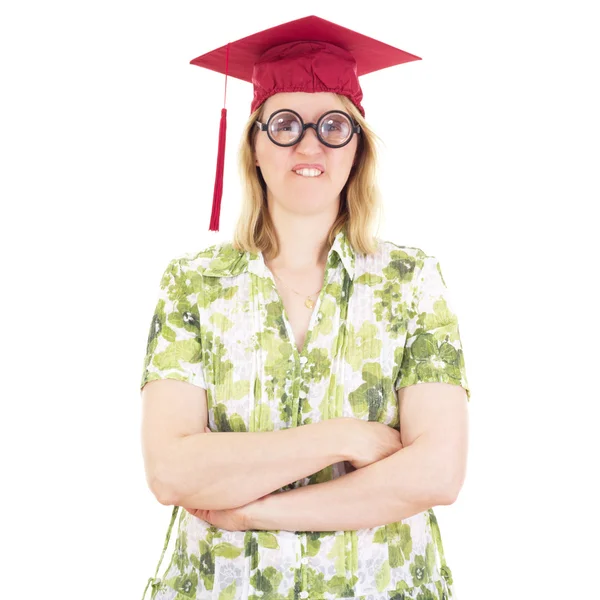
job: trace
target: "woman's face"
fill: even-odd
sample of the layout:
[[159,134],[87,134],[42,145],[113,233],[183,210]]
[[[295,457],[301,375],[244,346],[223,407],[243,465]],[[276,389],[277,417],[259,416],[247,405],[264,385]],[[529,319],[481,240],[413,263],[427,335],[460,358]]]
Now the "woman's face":
[[[282,147],[276,145],[270,140],[266,131],[258,132],[255,144],[256,163],[260,168],[268,189],[267,194],[269,202],[277,202],[289,211],[306,214],[321,212],[326,208],[337,210],[333,205],[338,203],[340,193],[347,181],[353,164],[359,138],[355,133],[350,142],[341,148],[330,148],[320,142],[314,129],[308,128],[300,142],[292,146]],[[276,94],[268,98],[264,106],[261,122],[266,123],[273,112],[280,109],[292,109],[300,115],[305,123],[316,123],[322,114],[331,110],[340,110],[347,112],[343,104],[335,94],[326,92],[318,93],[292,92]],[[295,173],[294,168],[301,164],[319,164],[324,172],[317,177],[306,177]]]

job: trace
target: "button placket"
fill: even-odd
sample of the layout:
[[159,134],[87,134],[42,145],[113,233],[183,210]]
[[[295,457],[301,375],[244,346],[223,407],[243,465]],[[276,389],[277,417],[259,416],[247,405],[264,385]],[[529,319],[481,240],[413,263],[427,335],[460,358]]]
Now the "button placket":
[[304,379],[304,368],[308,361],[308,358],[305,356],[300,356],[299,361],[300,364],[298,378],[297,377],[298,395],[298,410],[297,421],[300,426],[302,422],[303,406],[303,401],[307,396],[306,391],[302,387],[302,383]]
[[307,550],[307,537],[306,533],[302,532],[297,532],[300,539],[301,549],[301,558],[300,562],[301,576],[301,588],[302,590],[301,595],[304,591],[306,593],[306,597],[308,597],[308,574],[306,568],[306,564],[308,563]]

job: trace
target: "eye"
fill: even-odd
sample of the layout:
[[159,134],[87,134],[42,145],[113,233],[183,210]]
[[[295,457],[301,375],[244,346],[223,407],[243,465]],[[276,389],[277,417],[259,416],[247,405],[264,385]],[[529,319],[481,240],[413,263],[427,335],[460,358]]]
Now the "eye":
[[328,131],[339,131],[342,127],[340,122],[333,119],[329,119],[324,122],[324,126],[322,127]]
[[320,131],[323,138],[329,143],[337,146],[345,143],[352,134],[352,128],[351,123],[347,116],[338,112],[325,115],[320,123]]
[[277,124],[277,129],[283,131],[289,131],[293,129],[295,121],[289,120],[279,120]]
[[270,124],[268,129],[270,138],[277,143],[287,145],[295,142],[296,139],[300,136],[302,129],[298,117],[292,113],[285,110],[271,116]]

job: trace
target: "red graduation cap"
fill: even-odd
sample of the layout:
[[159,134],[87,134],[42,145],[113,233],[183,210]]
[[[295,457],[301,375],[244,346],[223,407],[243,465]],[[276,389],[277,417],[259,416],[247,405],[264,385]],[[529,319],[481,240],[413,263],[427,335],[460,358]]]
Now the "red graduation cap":
[[227,111],[225,107],[227,76],[235,77],[253,84],[254,92],[250,115],[270,96],[282,92],[332,92],[347,96],[364,116],[365,112],[361,104],[363,94],[357,77],[398,64],[421,59],[419,57],[316,16],[309,16],[267,29],[221,47],[191,60],[192,64],[225,74],[225,98],[221,116],[217,162],[212,211],[209,231],[218,231],[222,193]]

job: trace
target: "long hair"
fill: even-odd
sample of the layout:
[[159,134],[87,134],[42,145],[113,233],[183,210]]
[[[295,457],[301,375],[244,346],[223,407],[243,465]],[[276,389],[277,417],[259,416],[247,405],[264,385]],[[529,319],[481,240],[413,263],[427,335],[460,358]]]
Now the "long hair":
[[[380,192],[377,183],[377,157],[376,140],[380,139],[370,128],[354,104],[344,96],[337,95],[347,111],[361,127],[359,135],[354,165],[340,194],[340,207],[338,215],[329,232],[328,243],[330,248],[339,231],[345,227],[347,240],[357,254],[374,254],[379,246],[374,233],[375,218],[380,216],[382,208]],[[258,129],[255,125],[256,121],[263,118],[264,102],[252,114],[244,129],[238,156],[238,164],[243,191],[242,206],[239,218],[235,227],[232,245],[237,250],[257,253],[260,249],[265,259],[270,260],[279,254],[279,246],[276,231],[268,210],[266,182],[255,162],[254,144]]]

